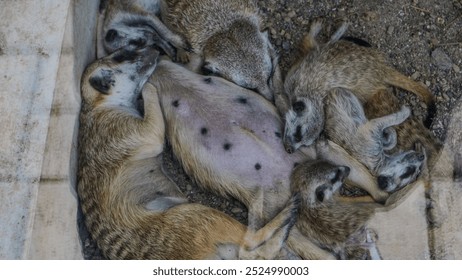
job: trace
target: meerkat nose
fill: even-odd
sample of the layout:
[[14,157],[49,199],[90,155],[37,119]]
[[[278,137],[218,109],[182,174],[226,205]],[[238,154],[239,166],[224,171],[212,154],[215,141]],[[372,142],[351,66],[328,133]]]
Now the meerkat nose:
[[350,173],[350,168],[347,166],[343,166],[345,175],[345,177],[349,177],[348,176]]
[[423,161],[425,158],[425,154],[421,153],[417,156],[417,157],[419,161]]

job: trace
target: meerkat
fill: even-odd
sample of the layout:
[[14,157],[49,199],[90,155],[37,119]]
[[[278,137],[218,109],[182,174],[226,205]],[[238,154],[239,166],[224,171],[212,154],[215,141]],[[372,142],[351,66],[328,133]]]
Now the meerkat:
[[[443,146],[443,145],[433,134],[430,130],[423,125],[421,121],[412,116],[410,116],[407,120],[393,127],[397,136],[396,139],[396,145],[388,152],[393,153],[399,150],[408,150],[413,149],[415,142],[421,143],[421,144],[425,152],[428,170],[431,170],[437,161]],[[401,104],[397,97],[393,93],[388,90],[378,90],[364,105],[364,112],[367,118],[379,118],[396,111],[401,108]]]
[[[190,45],[193,53],[199,55],[201,73],[220,76],[238,85],[255,91],[269,100],[273,100],[273,76],[279,74],[278,57],[268,38],[268,32],[261,32],[261,21],[256,3],[252,0],[162,0],[161,7],[162,18],[166,25],[174,32],[181,35]],[[184,61],[188,60],[186,55]]]
[[102,36],[98,40],[98,46],[99,58],[126,45],[135,45],[139,48],[150,45],[155,44],[171,57],[175,59],[177,50],[185,51],[189,51],[190,47],[180,36],[174,33],[163,24],[159,18],[160,14],[160,0],[103,0],[100,4],[100,17],[98,25],[98,36]]
[[[145,84],[155,68],[158,51],[150,47],[138,49],[128,46],[89,65],[84,72],[81,80],[82,106],[80,111],[78,182],[77,189],[86,224],[92,237],[96,241],[104,256],[110,259],[169,259],[240,258],[274,258],[279,255],[289,231],[295,220],[297,205],[297,197],[293,196],[278,214],[262,228],[256,231],[248,228],[220,211],[198,204],[189,203],[174,183],[161,172],[161,153],[163,149],[165,127],[156,89],[151,84]],[[136,105],[139,94],[144,99],[144,114],[139,113]]]
[[[377,181],[366,168],[343,149],[331,141],[326,141],[314,148],[304,148],[291,154],[285,152],[282,142],[282,121],[274,105],[254,92],[238,86],[222,78],[200,75],[168,60],[161,60],[150,82],[158,89],[161,106],[166,122],[166,134],[174,154],[188,175],[201,187],[206,188],[222,196],[231,196],[242,202],[249,210],[249,223],[260,224],[272,218],[284,206],[282,202],[290,197],[290,175],[294,166],[309,159],[322,158],[336,164],[348,165],[350,169],[349,183],[365,190],[377,201],[386,202],[390,194],[378,188]],[[297,229],[292,229],[287,241],[289,247],[304,258],[311,259],[329,259],[335,256],[316,246],[309,240],[303,237]]]
[[302,146],[311,146],[319,136],[324,126],[324,117],[323,102],[328,90],[337,87],[345,88],[352,91],[359,99],[361,103],[365,102],[376,92],[389,86],[395,86],[411,92],[422,98],[429,108],[429,113],[427,120],[431,120],[435,108],[433,95],[425,86],[408,78],[387,64],[383,55],[378,50],[359,45],[349,40],[340,40],[347,29],[347,24],[343,24],[334,34],[326,44],[319,46],[315,39],[321,28],[321,21],[315,21],[312,25],[309,33],[304,39],[300,47],[302,55],[298,61],[293,64],[284,81],[284,87],[285,101],[276,104],[279,111],[285,118],[284,142],[287,152],[292,152]]
[[325,125],[324,132],[327,137],[347,150],[349,154],[365,165],[377,178],[379,188],[388,192],[393,192],[415,181],[419,175],[425,164],[425,154],[410,147],[406,150],[402,150],[389,154],[386,150],[391,150],[396,145],[397,141],[396,131],[392,127],[400,124],[407,120],[410,115],[409,107],[403,106],[396,111],[381,117],[371,119],[367,119],[364,112],[363,107],[359,100],[353,93],[348,90],[340,88],[335,88],[330,90],[325,99]]
[[318,246],[332,252],[340,259],[366,259],[378,254],[372,254],[368,251],[376,246],[371,242],[358,242],[366,232],[366,222],[374,215],[376,206],[372,203],[348,203],[335,200],[335,196],[341,186],[349,174],[349,168],[345,166],[341,166],[333,165],[324,161],[307,161],[297,166],[294,170],[291,176],[291,185],[292,191],[300,193],[301,201],[298,217],[295,227],[297,228],[308,238],[315,241]]
[[349,167],[336,165],[321,160],[304,162],[296,167],[291,176],[291,189],[301,195],[301,202],[296,227],[308,238],[315,241],[318,246],[335,253],[338,258],[353,259],[381,259],[380,253],[375,245],[376,235],[371,229],[366,228],[368,220],[378,211],[386,211],[393,208],[403,200],[409,190],[403,189],[395,192],[393,199],[385,205],[374,202],[359,202],[354,199],[342,199],[338,194],[339,189],[349,175]]

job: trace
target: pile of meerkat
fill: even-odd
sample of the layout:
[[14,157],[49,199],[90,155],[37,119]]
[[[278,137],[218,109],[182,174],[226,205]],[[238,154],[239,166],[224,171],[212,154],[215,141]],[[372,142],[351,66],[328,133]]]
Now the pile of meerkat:
[[[315,21],[300,47],[300,56],[283,81],[278,64],[278,56],[261,25],[257,4],[250,0],[101,0],[97,47],[99,59],[86,68],[81,81],[82,102],[79,135],[78,195],[88,230],[105,257],[112,259],[208,259],[380,259],[373,233],[365,226],[376,210],[394,206],[402,200],[413,182],[419,179],[441,147],[424,125],[412,117],[409,109],[390,97],[389,86],[396,86],[415,93],[433,109],[433,97],[426,87],[411,80],[389,66],[378,51],[343,38],[348,25],[342,25],[325,45],[319,45],[314,39],[321,29],[321,22]],[[176,185],[163,173],[161,156],[165,137],[188,175],[201,186],[223,196],[232,196],[249,208],[249,225],[243,225],[228,215],[204,205],[189,202]],[[367,203],[343,198],[337,193],[344,183],[367,191],[373,199]]]

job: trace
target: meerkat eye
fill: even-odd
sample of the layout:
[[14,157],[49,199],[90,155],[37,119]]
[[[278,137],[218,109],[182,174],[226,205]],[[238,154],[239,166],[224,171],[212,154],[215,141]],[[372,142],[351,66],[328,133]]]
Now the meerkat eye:
[[293,108],[293,109],[296,113],[300,113],[304,111],[306,106],[305,107],[305,103],[302,101],[298,101],[292,104]]
[[317,187],[315,192],[316,198],[319,202],[323,202],[325,197],[325,192],[327,188],[327,187],[323,185],[319,187]]
[[340,169],[336,169],[336,170],[331,180],[330,180],[332,184],[334,184],[338,181],[340,180],[341,175],[341,171]]
[[129,41],[129,45],[132,45],[138,48],[142,48],[142,47],[146,46],[147,42],[146,39],[143,38],[139,38],[135,40],[131,40]]
[[107,33],[105,37],[106,42],[110,42],[114,41],[117,36],[118,36],[118,32],[116,30],[112,29],[110,29]]
[[416,167],[412,166],[413,167],[408,167],[406,168],[404,173],[400,176],[400,179],[404,179],[409,177],[415,173],[416,169]]

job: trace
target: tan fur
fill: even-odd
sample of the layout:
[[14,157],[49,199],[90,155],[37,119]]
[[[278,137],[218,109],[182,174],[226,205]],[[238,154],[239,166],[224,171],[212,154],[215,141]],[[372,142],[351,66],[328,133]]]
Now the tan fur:
[[[286,119],[284,141],[287,151],[293,151],[303,145],[311,145],[320,134],[323,128],[324,123],[323,101],[330,89],[338,87],[352,91],[363,104],[377,91],[386,89],[390,86],[400,87],[417,95],[425,101],[429,110],[429,121],[434,113],[434,98],[430,91],[423,85],[408,78],[387,64],[383,54],[376,49],[364,47],[345,40],[340,40],[346,29],[345,24],[333,35],[328,43],[319,46],[314,38],[320,29],[320,22],[314,22],[311,31],[304,40],[301,47],[303,56],[291,68],[286,76],[284,83],[284,89],[287,101],[276,105]],[[301,126],[301,131],[297,134],[297,128]]]
[[[397,143],[394,149],[390,150],[391,153],[400,150],[406,150],[413,149],[415,143],[418,142],[424,147],[427,158],[427,165],[430,171],[437,161],[443,146],[441,142],[434,136],[432,132],[423,125],[421,121],[412,116],[410,116],[406,121],[394,127],[397,133]],[[364,105],[364,111],[368,119],[369,118],[378,118],[392,113],[397,111],[401,108],[401,104],[396,96],[392,94],[389,90],[380,90],[370,97],[370,98]]]
[[133,44],[138,47],[142,47],[154,44],[156,45],[172,58],[176,58],[176,51],[182,51],[189,50],[190,46],[178,35],[169,30],[159,19],[160,13],[160,0],[103,0],[100,5],[100,16],[98,20],[98,34],[97,44],[99,57],[103,56],[129,44]]
[[[249,209],[249,221],[256,224],[269,219],[275,215],[290,196],[290,174],[295,164],[310,159],[316,159],[316,153],[308,155],[298,151],[292,154],[286,154],[281,143],[281,130],[282,122],[273,105],[253,92],[239,87],[221,78],[199,75],[169,61],[163,60],[159,64],[150,82],[159,90],[161,105],[166,121],[168,139],[176,156],[182,164],[187,174],[202,186],[222,195],[230,195],[244,203]],[[351,168],[349,180],[354,186],[360,186],[369,192],[377,201],[386,202],[389,194],[380,190],[375,179],[365,167],[352,157],[341,147],[330,141],[318,141],[316,148],[318,158],[324,159],[335,164],[347,165]],[[293,228],[287,241],[290,249],[303,258],[308,259],[330,259],[334,256],[303,236],[297,228]],[[255,169],[255,162],[261,163],[260,170]],[[224,143],[230,144],[226,150]]]
[[[260,30],[261,21],[256,3],[252,0],[162,0],[161,10],[162,18],[167,26],[174,32],[181,35],[191,45],[193,52],[199,55],[202,61],[201,65],[203,71],[214,75],[218,75],[243,87],[254,90],[269,100],[273,100],[272,77],[278,69],[276,53],[268,39],[268,34]],[[189,59],[184,56],[184,63]]]
[[86,224],[91,234],[106,257],[112,259],[192,259],[215,258],[273,258],[277,256],[292,224],[297,202],[295,198],[289,201],[287,207],[264,227],[255,232],[220,211],[198,204],[188,203],[177,187],[162,173],[160,156],[164,141],[164,122],[156,90],[152,85],[148,84],[141,90],[144,103],[144,117],[139,113],[134,103],[141,88],[154,70],[158,53],[153,49],[148,48],[140,50],[123,49],[88,66],[83,74],[81,83],[82,105],[80,116],[79,143],[78,193]]
[[377,257],[378,253],[370,230],[366,228],[366,224],[376,211],[387,211],[399,205],[416,186],[423,183],[418,181],[392,194],[385,205],[369,200],[363,200],[356,198],[348,198],[338,195],[337,191],[348,175],[349,171],[347,167],[335,165],[322,161],[309,161],[301,164],[295,168],[291,176],[291,190],[300,193],[301,201],[298,220],[293,230],[297,229],[306,237],[314,242],[317,246],[335,254],[338,258],[355,259],[367,259]]

